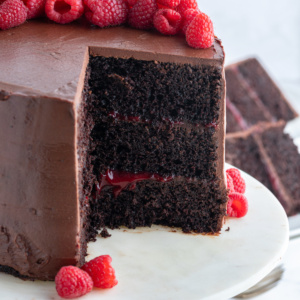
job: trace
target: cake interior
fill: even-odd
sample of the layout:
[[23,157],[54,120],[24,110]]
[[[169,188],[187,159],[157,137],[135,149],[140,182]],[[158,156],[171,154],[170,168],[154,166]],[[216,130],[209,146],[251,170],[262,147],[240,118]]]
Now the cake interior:
[[223,124],[219,124],[224,108],[222,104],[224,83],[221,65],[205,64],[198,65],[180,64],[150,60],[138,60],[131,57],[123,58],[90,55],[86,75],[82,101],[79,110],[79,165],[81,170],[80,191],[82,226],[85,230],[81,238],[83,246],[87,241],[94,240],[99,229],[108,228],[147,226],[158,224],[174,227],[180,227],[184,232],[215,233],[220,231],[226,210],[226,189],[224,181],[222,158],[222,143],[220,137]]

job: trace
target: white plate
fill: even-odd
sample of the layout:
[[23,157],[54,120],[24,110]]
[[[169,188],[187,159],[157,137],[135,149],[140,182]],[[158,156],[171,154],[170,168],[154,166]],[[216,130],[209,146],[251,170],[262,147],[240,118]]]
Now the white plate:
[[[89,244],[89,259],[102,254],[110,254],[113,259],[113,263],[119,283],[113,289],[107,290],[94,289],[91,293],[81,298],[83,300],[160,300],[185,300],[213,299],[222,300],[227,299],[249,288],[261,279],[276,266],[287,248],[289,233],[288,221],[285,213],[275,197],[260,183],[248,175],[243,173],[247,186],[246,196],[249,202],[249,212],[244,218],[227,220],[219,236],[209,236],[185,234],[178,232],[171,232],[169,228],[154,226],[150,228],[141,228],[134,230],[123,229],[111,231],[112,236],[106,239],[100,238],[94,243]],[[58,299],[53,282],[26,282],[5,274],[0,274],[0,299],[19,300],[53,300]]]

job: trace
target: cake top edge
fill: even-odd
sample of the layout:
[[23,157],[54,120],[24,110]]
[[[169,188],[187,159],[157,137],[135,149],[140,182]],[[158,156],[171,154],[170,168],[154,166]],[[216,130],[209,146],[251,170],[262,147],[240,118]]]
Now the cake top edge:
[[216,38],[212,47],[205,49],[195,49],[188,46],[183,36],[164,36],[157,32],[140,30],[121,26],[102,29],[76,23],[62,25],[35,20],[12,29],[0,32],[0,70],[0,89],[4,86],[22,86],[28,90],[32,90],[47,96],[59,97],[69,101],[73,101],[78,91],[83,71],[86,67],[87,61],[87,54],[102,55],[114,52],[119,57],[127,57],[131,56],[136,59],[153,60],[165,62],[185,63],[195,65],[202,63],[215,65],[220,67],[224,65],[224,50],[220,40]]

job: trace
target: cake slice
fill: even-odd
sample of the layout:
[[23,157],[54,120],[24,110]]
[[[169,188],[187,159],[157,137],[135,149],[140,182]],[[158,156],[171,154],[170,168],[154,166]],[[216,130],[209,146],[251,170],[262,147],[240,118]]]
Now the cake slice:
[[226,67],[226,74],[227,90],[226,97],[227,119],[227,132],[235,132],[247,129],[259,122],[276,122],[280,120],[289,121],[297,117],[297,113],[296,113],[278,87],[270,77],[256,58],[251,58]]
[[0,144],[0,226],[1,230],[0,257],[0,268],[5,272],[24,277],[51,280],[63,265],[82,265],[87,251],[87,242],[94,239],[99,229],[126,226],[132,228],[154,224],[180,227],[184,232],[215,233],[220,231],[226,211],[227,192],[224,177],[225,97],[224,52],[220,41],[215,39],[213,46],[204,50],[196,50],[187,46],[183,37],[167,37],[151,31],[143,31],[121,27],[97,30],[76,23],[64,26],[37,21],[26,23],[22,27],[0,32],[0,101],[0,139],[5,142]]
[[230,163],[253,176],[271,190],[281,203],[289,216],[300,212],[300,185],[299,181],[300,175],[300,155],[296,146],[290,136],[284,133],[285,121],[280,121],[276,123],[261,123],[244,132],[231,133],[226,135],[226,162]]

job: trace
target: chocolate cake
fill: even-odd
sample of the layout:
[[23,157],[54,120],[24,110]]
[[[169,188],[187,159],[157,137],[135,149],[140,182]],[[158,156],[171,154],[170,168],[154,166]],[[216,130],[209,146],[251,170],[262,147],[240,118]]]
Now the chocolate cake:
[[300,211],[300,187],[299,183],[300,157],[296,147],[290,137],[284,133],[284,129],[286,122],[293,119],[298,116],[278,87],[267,73],[258,60],[254,58],[251,58],[228,66],[225,71],[227,84],[226,105],[227,130],[226,139],[226,162],[232,164],[250,174],[261,182],[274,193],[285,209],[289,216],[294,214]]
[[246,131],[228,134],[226,136],[226,162],[240,168],[254,177],[271,190],[281,203],[289,216],[294,214],[300,212],[300,185],[299,181],[300,175],[300,156],[297,148],[290,136],[284,133],[285,121],[280,121],[276,123],[261,123]]
[[114,228],[125,226],[132,228],[154,224],[179,227],[185,232],[216,233],[220,231],[226,211],[227,193],[224,178],[224,124],[225,106],[224,53],[220,41],[216,38],[212,47],[204,50],[197,50],[187,46],[183,37],[167,37],[151,31],[143,31],[122,27],[103,29],[91,28],[81,24],[59,25],[36,21],[29,22],[18,28],[0,32],[0,135],[2,142],[0,146],[0,217],[1,227],[0,260],[1,270],[21,277],[52,280],[62,265],[82,265],[86,254],[87,241],[94,240],[99,229]]
[[259,122],[276,122],[280,120],[289,121],[297,117],[297,114],[280,90],[257,59],[251,58],[246,60],[227,66],[225,71],[227,86],[226,98],[227,118],[227,132],[235,132],[247,129]]

